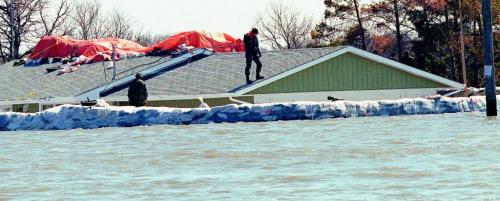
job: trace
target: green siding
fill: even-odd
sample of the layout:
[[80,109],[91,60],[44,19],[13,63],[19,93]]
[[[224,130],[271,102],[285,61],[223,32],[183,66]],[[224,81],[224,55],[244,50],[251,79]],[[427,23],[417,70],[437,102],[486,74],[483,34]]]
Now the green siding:
[[42,105],[42,111],[46,111],[45,110],[53,108],[62,105],[60,104],[51,105],[53,104],[49,105]]
[[[164,107],[187,108],[194,108],[199,107],[200,103],[198,99],[188,99],[184,100],[164,100],[152,101],[148,101],[147,106],[152,107]],[[236,104],[228,99],[230,98],[204,98],[204,102],[208,104],[210,107],[221,106],[229,104]],[[252,96],[242,96],[240,97],[234,97],[234,99],[250,103],[254,103],[254,97]],[[129,102],[117,102],[116,105],[121,106],[127,106]]]
[[33,103],[31,104],[14,104],[12,108],[12,111],[15,112],[26,112],[22,110],[24,109],[24,105],[27,105],[27,109],[26,113],[34,113],[39,112],[39,104],[37,103]]
[[249,94],[289,93],[300,92],[335,91],[366,90],[400,89],[417,88],[432,88],[447,87],[446,85],[421,77],[403,71],[377,62],[360,57],[351,53],[347,53],[324,62],[263,86],[248,93]]

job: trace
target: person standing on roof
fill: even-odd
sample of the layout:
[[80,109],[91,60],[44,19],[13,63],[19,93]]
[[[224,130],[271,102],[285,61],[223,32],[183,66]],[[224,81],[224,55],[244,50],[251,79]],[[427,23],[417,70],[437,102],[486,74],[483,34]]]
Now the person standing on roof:
[[129,104],[130,105],[137,107],[141,107],[146,105],[147,103],[148,94],[145,82],[142,80],[142,76],[140,72],[135,75],[135,79],[129,86],[128,92]]
[[401,57],[400,62],[409,66],[414,67],[415,67],[415,58],[413,58],[410,54],[408,50],[405,50],[402,55],[402,59]]
[[253,28],[250,32],[244,35],[245,55],[246,61],[246,65],[245,72],[247,85],[253,83],[249,76],[250,76],[250,72],[252,61],[254,61],[255,62],[257,66],[256,71],[256,80],[259,80],[264,78],[264,77],[260,75],[262,64],[260,60],[261,54],[259,47],[257,35],[259,33],[257,28]]

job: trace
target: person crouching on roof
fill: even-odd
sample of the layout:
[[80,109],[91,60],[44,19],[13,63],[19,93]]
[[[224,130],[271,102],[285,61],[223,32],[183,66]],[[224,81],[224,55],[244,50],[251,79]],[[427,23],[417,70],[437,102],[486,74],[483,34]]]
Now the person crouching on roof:
[[246,62],[246,66],[245,70],[246,80],[247,84],[250,84],[254,82],[249,78],[252,61],[254,61],[255,62],[257,66],[256,71],[256,80],[263,79],[264,77],[260,75],[262,64],[259,58],[262,56],[259,47],[257,35],[259,34],[258,29],[254,28],[250,31],[250,32],[244,35],[245,54]]
[[135,75],[135,79],[129,86],[128,92],[129,104],[130,105],[137,107],[141,107],[146,105],[147,103],[148,94],[145,82],[142,80],[142,76],[140,72]]

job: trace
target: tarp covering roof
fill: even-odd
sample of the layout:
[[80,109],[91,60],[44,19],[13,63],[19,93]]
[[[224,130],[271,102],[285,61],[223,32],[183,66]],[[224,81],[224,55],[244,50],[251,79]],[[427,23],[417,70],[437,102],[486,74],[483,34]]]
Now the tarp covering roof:
[[54,58],[77,57],[83,56],[92,61],[96,62],[104,60],[107,57],[111,58],[113,45],[116,47],[117,59],[127,56],[134,55],[138,55],[144,53],[146,47],[134,42],[122,39],[108,38],[88,40],[78,40],[68,36],[44,36],[35,47],[29,58],[33,60],[44,58]]
[[175,50],[181,45],[190,46],[196,48],[206,48],[211,49],[217,52],[240,52],[245,50],[241,39],[237,39],[226,33],[213,33],[202,31],[187,31],[175,34],[156,44],[149,47],[145,47],[135,42],[122,39],[111,38],[107,38],[87,40],[78,40],[68,36],[44,36],[35,47],[29,58],[32,60],[37,60],[45,58],[55,58],[80,57],[84,59],[81,63],[97,62],[111,59],[113,44],[116,48],[116,60],[131,56],[135,56],[159,50],[168,52]]
[[177,48],[179,45],[184,44],[197,48],[206,48],[214,50],[216,52],[234,52],[232,51],[240,52],[244,51],[244,47],[243,43],[241,39],[237,39],[230,35],[226,33],[213,33],[202,31],[188,31],[177,33],[160,42],[159,43],[149,47],[146,52],[150,52],[156,50],[169,51]]

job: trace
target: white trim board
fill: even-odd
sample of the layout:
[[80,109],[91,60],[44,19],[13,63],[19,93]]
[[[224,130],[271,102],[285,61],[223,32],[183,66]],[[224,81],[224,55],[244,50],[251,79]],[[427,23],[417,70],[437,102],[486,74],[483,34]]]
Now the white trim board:
[[75,99],[74,97],[54,97],[56,98],[40,99],[31,99],[25,100],[5,101],[0,101],[0,105],[8,105],[27,104],[36,104],[36,103],[44,105],[57,104],[65,104],[80,103],[80,101]]
[[[209,94],[189,95],[149,95],[148,97],[148,101],[152,101],[173,100],[184,100],[197,99],[201,97],[205,99],[216,98],[227,98],[232,97],[236,94],[228,93],[222,93],[220,94]],[[128,97],[126,96],[112,96],[108,97],[104,97],[100,98],[106,101],[128,101]],[[253,96],[251,95],[243,95],[246,96]]]
[[420,70],[398,62],[380,56],[351,46],[347,46],[331,53],[309,62],[296,67],[248,87],[235,92],[236,95],[243,95],[280,79],[284,78],[293,74],[314,66],[321,63],[334,58],[340,55],[347,53],[351,53],[364,58],[380,63],[384,64],[389,66],[412,74],[421,77],[443,84],[450,87],[459,89],[463,88],[463,84]]

